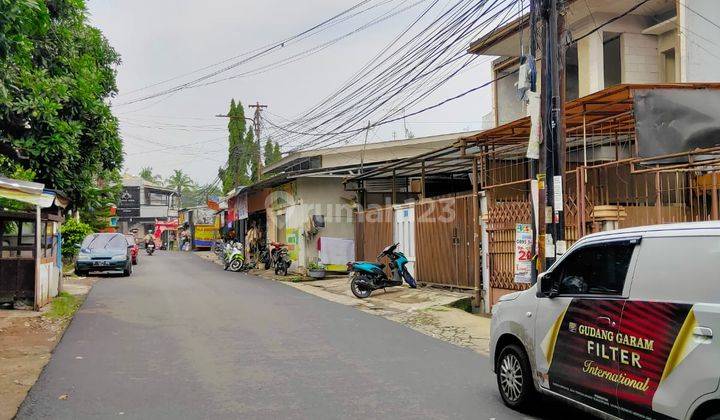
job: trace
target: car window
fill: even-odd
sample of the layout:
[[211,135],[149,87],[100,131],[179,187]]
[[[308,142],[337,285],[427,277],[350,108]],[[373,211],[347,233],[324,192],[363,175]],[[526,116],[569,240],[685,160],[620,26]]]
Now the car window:
[[128,247],[128,243],[124,236],[120,235],[94,234],[96,235],[91,235],[85,238],[82,245],[82,249],[112,249],[116,250],[121,249],[125,249]]
[[584,246],[574,251],[563,260],[554,272],[558,277],[559,283],[558,294],[563,295],[580,295],[584,294],[597,295],[621,295],[635,244],[627,241]]

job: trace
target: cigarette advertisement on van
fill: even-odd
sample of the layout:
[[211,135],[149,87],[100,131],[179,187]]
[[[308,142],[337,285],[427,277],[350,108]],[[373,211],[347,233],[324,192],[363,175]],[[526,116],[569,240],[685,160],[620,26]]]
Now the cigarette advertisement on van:
[[[653,396],[663,380],[680,360],[684,342],[692,332],[683,327],[690,316],[691,305],[659,302],[583,299],[574,299],[564,313],[555,341],[549,373],[551,390],[606,411],[616,411],[642,418],[654,417],[652,407]],[[613,321],[620,312],[622,316],[619,323],[614,325]]]

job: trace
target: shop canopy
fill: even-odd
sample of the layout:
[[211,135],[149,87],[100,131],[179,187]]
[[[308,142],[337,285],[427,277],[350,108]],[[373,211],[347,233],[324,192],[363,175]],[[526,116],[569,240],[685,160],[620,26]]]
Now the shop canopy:
[[18,201],[40,207],[45,208],[52,206],[56,198],[56,192],[45,190],[44,184],[8,178],[0,177],[0,197]]

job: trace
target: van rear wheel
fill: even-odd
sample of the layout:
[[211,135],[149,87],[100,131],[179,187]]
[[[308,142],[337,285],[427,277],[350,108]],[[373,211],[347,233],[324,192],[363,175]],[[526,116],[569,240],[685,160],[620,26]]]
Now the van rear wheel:
[[503,348],[497,361],[496,372],[498,388],[504,403],[509,407],[515,409],[523,409],[528,407],[536,397],[536,391],[533,382],[530,365],[525,351],[517,345],[513,344]]

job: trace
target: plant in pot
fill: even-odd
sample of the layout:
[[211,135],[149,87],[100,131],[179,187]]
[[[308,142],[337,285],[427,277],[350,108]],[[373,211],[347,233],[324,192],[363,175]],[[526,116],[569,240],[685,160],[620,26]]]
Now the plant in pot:
[[325,277],[326,273],[325,265],[319,262],[313,262],[308,265],[308,275],[312,278],[321,279]]

